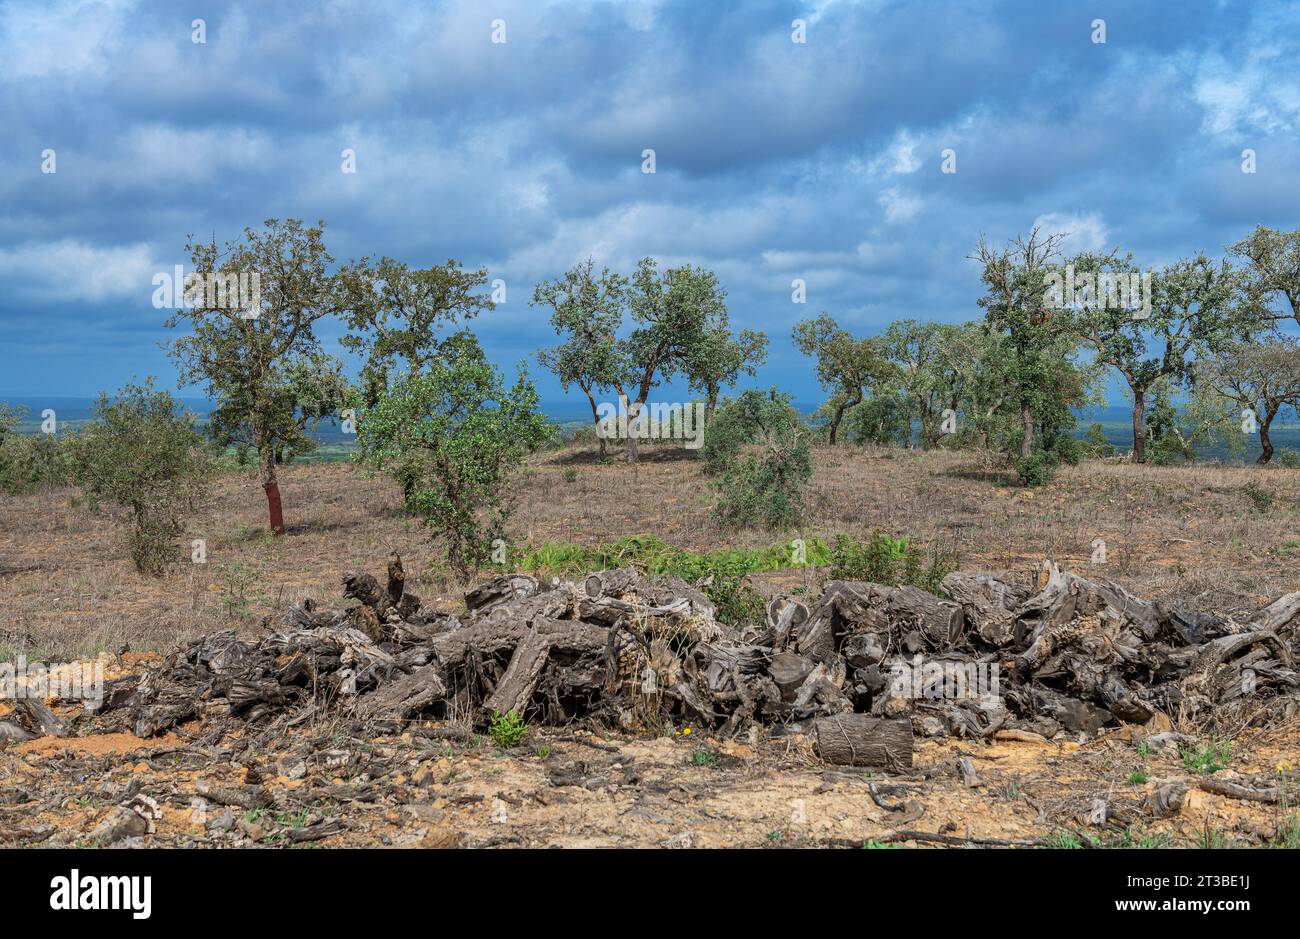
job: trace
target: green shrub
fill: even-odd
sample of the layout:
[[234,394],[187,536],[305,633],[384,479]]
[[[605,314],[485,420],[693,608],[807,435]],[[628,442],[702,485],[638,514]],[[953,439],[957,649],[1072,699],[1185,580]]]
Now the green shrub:
[[513,507],[509,494],[509,479],[528,453],[546,444],[552,426],[537,410],[537,392],[521,367],[515,386],[507,388],[501,375],[475,345],[431,362],[418,374],[401,376],[381,394],[374,406],[357,414],[357,461],[392,475],[401,488],[407,510],[418,516],[445,548],[448,565],[458,576],[467,577],[490,560],[493,540],[503,537],[505,523]]
[[1103,425],[1099,423],[1093,423],[1086,432],[1081,442],[1084,455],[1096,458],[1109,458],[1117,455],[1119,449],[1109,442],[1105,435]]
[[528,735],[529,727],[522,717],[513,710],[503,714],[499,712],[494,714],[490,721],[489,728],[489,733],[493,741],[503,749],[510,749],[518,745]]
[[1241,492],[1248,497],[1254,509],[1261,514],[1268,512],[1273,503],[1273,496],[1257,483],[1252,481],[1241,488]]
[[1181,748],[1180,754],[1186,768],[1190,771],[1196,773],[1213,773],[1226,768],[1230,757],[1230,745],[1226,742],[1211,741],[1201,746],[1192,746]]
[[1025,487],[1034,487],[1044,485],[1053,480],[1059,461],[1054,453],[1043,450],[1036,450],[1028,457],[1018,460],[1016,464],[1017,477]]
[[894,538],[877,530],[866,543],[858,541],[846,535],[837,536],[831,550],[833,560],[829,579],[864,581],[890,586],[910,585],[936,593],[944,577],[958,568],[956,555],[933,547],[928,554],[920,549],[907,537]]
[[96,419],[70,441],[74,481],[85,495],[91,509],[104,501],[129,509],[133,525],[126,535],[130,556],[139,572],[159,576],[170,559],[176,556],[175,541],[187,516],[192,513],[205,493],[214,467],[211,454],[194,428],[195,415],[183,412],[168,391],[154,391],[151,378],[144,386],[126,385],[114,399],[103,393],[92,411]]
[[63,486],[69,482],[72,470],[69,447],[70,435],[59,436],[42,433],[21,433],[18,429],[27,415],[27,408],[14,408],[0,402],[0,491],[10,495],[20,495],[37,489]]
[[912,428],[908,406],[898,395],[882,394],[871,396],[848,410],[844,418],[845,437],[853,442],[906,447],[912,436]]
[[719,497],[714,510],[723,525],[734,528],[760,526],[775,529],[794,527],[803,515],[803,490],[812,476],[809,434],[787,396],[773,389],[767,394],[749,390],[721,408],[706,431],[703,458],[705,473],[713,477]]

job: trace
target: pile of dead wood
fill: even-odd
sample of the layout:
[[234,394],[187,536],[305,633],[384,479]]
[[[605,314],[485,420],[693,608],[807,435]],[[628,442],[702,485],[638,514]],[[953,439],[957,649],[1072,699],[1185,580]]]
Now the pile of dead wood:
[[832,580],[813,606],[788,596],[770,601],[764,624],[739,627],[717,621],[715,607],[702,592],[678,579],[616,569],[547,585],[525,574],[496,577],[466,595],[462,616],[426,608],[406,587],[400,559],[395,559],[384,585],[366,572],[347,575],[343,591],[355,606],[322,610],[309,601],[290,607],[268,636],[251,640],[226,631],[199,639],[143,673],[109,683],[94,721],[104,729],[126,729],[147,738],[199,717],[217,735],[237,721],[278,732],[328,712],[390,732],[413,720],[448,719],[478,723],[510,710],[547,724],[593,719],[627,727],[671,720],[730,736],[757,722],[811,733],[823,758],[836,763],[889,767],[910,765],[914,734],[987,738],[999,732],[1086,735],[1121,722],[1142,723],[1162,712],[1184,729],[1234,730],[1294,716],[1300,706],[1293,648],[1300,621],[1300,592],[1292,593],[1241,619],[1174,608],[1136,598],[1115,584],[1047,567],[1034,585],[983,574],[953,573],[943,581],[940,597],[913,587]]

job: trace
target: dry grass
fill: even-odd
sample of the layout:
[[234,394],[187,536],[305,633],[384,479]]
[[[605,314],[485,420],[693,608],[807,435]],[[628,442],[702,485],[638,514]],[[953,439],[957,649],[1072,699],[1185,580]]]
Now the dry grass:
[[[724,532],[711,517],[712,492],[691,453],[651,447],[638,467],[597,463],[590,452],[569,451],[538,456],[520,482],[511,538],[526,545],[557,539],[595,545],[629,534],[655,533],[672,543],[695,550],[764,545],[799,535],[867,534],[874,528],[956,548],[964,569],[1028,570],[1045,557],[1118,580],[1139,594],[1227,612],[1254,607],[1263,599],[1300,587],[1295,565],[1300,555],[1300,471],[1242,466],[1142,467],[1091,462],[1063,469],[1055,483],[1033,492],[1014,485],[1005,472],[974,454],[849,448],[818,450],[806,524],[800,532]],[[206,539],[208,562],[180,564],[163,580],[141,579],[128,562],[116,518],[77,507],[71,489],[0,501],[0,659],[21,651],[29,657],[57,658],[117,649],[167,649],[179,640],[219,628],[254,629],[278,604],[306,596],[335,600],[341,573],[360,567],[378,571],[391,551],[401,551],[421,596],[451,605],[461,586],[427,570],[436,555],[419,524],[403,516],[396,487],[345,464],[288,467],[281,478],[290,536],[270,539],[260,489],[248,474],[230,472],[217,482],[210,511],[194,520],[177,556],[189,558],[189,538]],[[1088,564],[1098,537],[1106,541],[1107,563],[1099,569]]]

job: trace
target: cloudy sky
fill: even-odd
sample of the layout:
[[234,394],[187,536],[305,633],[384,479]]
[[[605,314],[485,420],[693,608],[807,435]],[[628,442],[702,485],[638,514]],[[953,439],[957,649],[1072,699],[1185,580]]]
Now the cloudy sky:
[[[0,394],[82,396],[151,374],[173,384],[151,278],[181,262],[187,234],[226,239],[270,216],[324,220],[335,257],[387,254],[420,266],[456,258],[506,281],[507,302],[475,326],[495,361],[510,365],[554,341],[545,312],[527,305],[534,285],[588,256],[629,272],[641,255],[708,266],[721,276],[735,322],[769,332],[773,354],[759,379],[817,401],[813,368],[789,344],[792,324],[825,308],[855,332],[874,333],[896,317],[957,321],[977,316],[978,272],[968,256],[981,233],[1000,241],[1036,224],[1071,233],[1072,248],[1120,246],[1147,269],[1200,250],[1215,255],[1259,223],[1292,229],[1300,225],[1300,10],[1293,2],[1042,0],[1009,3],[653,0],[275,3],[0,0]],[[807,304],[791,303],[792,279],[807,281]],[[561,397],[554,380],[539,374],[544,400]],[[356,174],[341,172],[343,149],[356,151]],[[1244,148],[1256,151],[1257,173],[1242,173]],[[792,42],[793,20],[806,20],[806,43]],[[645,148],[656,151],[656,173],[641,172]],[[956,173],[941,172],[943,150],[955,151]],[[206,21],[206,43],[193,42],[194,18]],[[57,173],[43,172],[43,151],[55,151]],[[505,43],[493,43],[493,20],[505,21]],[[1096,19],[1105,20],[1105,43],[1094,42]]]

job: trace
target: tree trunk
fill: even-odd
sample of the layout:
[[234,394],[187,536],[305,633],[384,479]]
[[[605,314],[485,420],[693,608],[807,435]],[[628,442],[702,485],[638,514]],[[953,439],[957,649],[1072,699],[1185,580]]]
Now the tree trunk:
[[589,401],[593,416],[593,420],[599,442],[600,454],[602,458],[606,456],[607,452],[607,444],[606,439],[602,431],[597,402],[592,394],[590,389],[584,388]]
[[861,393],[859,392],[853,400],[843,402],[837,405],[835,412],[829,427],[829,442],[832,446],[836,444],[838,435],[838,430],[844,414],[849,408],[861,402]]
[[259,448],[260,473],[262,484],[266,495],[270,527],[273,535],[280,536],[285,534],[282,506],[275,466],[276,464],[274,448],[270,443],[264,441]]
[[1026,401],[1021,403],[1021,412],[1023,432],[1020,448],[1020,457],[1025,460],[1032,454],[1034,435],[1034,425],[1031,405]]
[[1274,453],[1274,448],[1271,442],[1269,431],[1271,423],[1277,412],[1277,408],[1271,408],[1263,417],[1259,425],[1259,433],[1261,449],[1261,453],[1256,461],[1257,465],[1265,465],[1270,461]]
[[1134,402],[1132,410],[1133,457],[1135,463],[1145,463],[1145,419],[1144,415],[1145,403],[1145,389],[1133,388]]
[[645,403],[642,399],[627,407],[627,428],[625,445],[626,449],[626,462],[632,464],[638,463],[637,417],[641,412]]
[[705,419],[705,427],[711,424],[717,408],[717,403],[720,390],[718,384],[710,384],[707,390],[707,399]]

